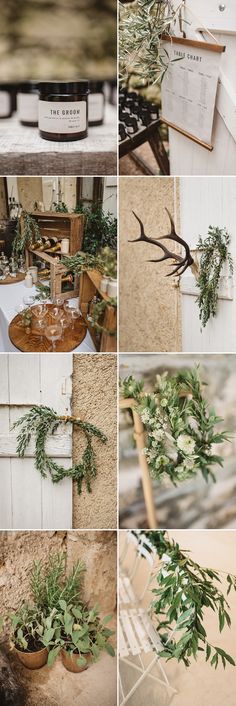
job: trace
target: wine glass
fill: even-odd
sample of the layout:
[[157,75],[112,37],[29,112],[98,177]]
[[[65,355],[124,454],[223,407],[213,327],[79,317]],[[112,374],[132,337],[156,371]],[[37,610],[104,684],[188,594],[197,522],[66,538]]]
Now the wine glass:
[[74,331],[75,325],[75,321],[82,315],[77,302],[73,302],[72,300],[66,301],[64,307],[67,313],[70,317],[72,322],[72,328]]
[[52,352],[55,352],[55,342],[61,338],[62,332],[62,328],[60,325],[56,324],[51,324],[53,325],[47,325],[45,328],[45,334],[48,340],[52,342]]
[[28,294],[23,297],[23,301],[26,307],[30,307],[34,304],[35,300],[35,296],[31,294]]
[[55,296],[52,301],[53,301],[54,306],[59,307],[57,308],[62,308],[64,303],[64,300],[58,296]]
[[50,310],[50,314],[53,319],[54,319],[55,323],[60,323],[60,319],[62,318],[63,314],[63,309],[62,309],[58,306],[53,306]]

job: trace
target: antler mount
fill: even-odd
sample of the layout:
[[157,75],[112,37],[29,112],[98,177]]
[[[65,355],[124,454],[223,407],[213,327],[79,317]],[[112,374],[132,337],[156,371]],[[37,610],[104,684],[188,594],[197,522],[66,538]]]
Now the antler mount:
[[[168,277],[174,275],[181,276],[188,267],[192,267],[195,264],[191,254],[189,246],[176,232],[174,221],[168,209],[165,208],[170,220],[170,232],[158,239],[148,237],[145,233],[143,222],[141,220],[133,210],[133,213],[140,226],[140,236],[134,240],[128,242],[144,242],[149,243],[158,247],[163,251],[163,255],[159,258],[148,260],[148,262],[161,262],[167,260],[175,260],[169,266],[174,267],[173,271],[165,275]],[[182,256],[170,251],[161,241],[166,239],[167,240],[171,240],[183,246],[185,252],[183,256]]]

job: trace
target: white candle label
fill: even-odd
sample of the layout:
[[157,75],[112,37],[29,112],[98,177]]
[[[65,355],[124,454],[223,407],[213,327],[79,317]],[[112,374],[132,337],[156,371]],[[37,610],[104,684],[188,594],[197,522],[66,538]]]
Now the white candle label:
[[33,122],[38,123],[38,94],[30,94],[18,93],[17,100],[17,106],[19,114],[19,120],[26,122]]
[[0,91],[0,117],[4,117],[9,115],[10,111],[10,96],[8,92],[6,91]]
[[86,101],[71,102],[43,101],[39,100],[39,129],[49,133],[78,133],[86,130],[87,122],[87,118]]
[[104,98],[103,94],[99,93],[91,93],[88,98],[89,114],[89,121],[99,121],[103,119],[104,109]]

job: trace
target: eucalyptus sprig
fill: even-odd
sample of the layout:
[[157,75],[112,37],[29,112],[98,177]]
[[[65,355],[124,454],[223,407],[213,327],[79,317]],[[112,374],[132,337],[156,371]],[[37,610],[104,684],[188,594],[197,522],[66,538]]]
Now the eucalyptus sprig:
[[138,75],[140,79],[149,84],[154,84],[162,81],[170,62],[167,52],[163,50],[162,41],[162,35],[170,32],[170,25],[176,21],[182,2],[175,10],[172,0],[137,0],[134,5],[125,6],[120,1],[119,45],[120,67],[120,74],[123,83],[127,84],[131,75],[134,74]]
[[222,228],[209,226],[208,233],[208,237],[204,239],[200,236],[196,248],[201,251],[199,274],[197,285],[200,291],[197,299],[197,303],[199,307],[199,316],[204,328],[210,318],[216,316],[218,303],[218,294],[221,274],[223,265],[226,263],[228,264],[230,273],[233,274],[233,261],[230,253],[228,249],[229,247],[231,238],[226,228]]
[[[169,538],[166,531],[149,531],[144,533],[155,547],[161,561],[156,578],[158,587],[151,590],[154,596],[151,606],[151,613],[157,617],[158,622],[157,629],[164,649],[158,653],[167,660],[175,658],[179,661],[183,661],[185,665],[189,667],[191,657],[197,658],[199,651],[204,653],[206,661],[210,660],[210,664],[216,668],[221,659],[224,669],[227,662],[235,667],[235,660],[221,648],[210,643],[204,625],[204,617],[205,609],[209,609],[217,613],[219,630],[221,634],[225,626],[231,627],[231,618],[229,612],[230,606],[220,587],[223,572],[206,567],[202,567],[189,556],[189,552],[181,550],[179,544]],[[232,589],[236,591],[236,576],[228,573],[227,578],[228,588],[227,595]]]
[[212,447],[216,444],[231,440],[227,431],[216,431],[215,426],[224,420],[216,415],[214,410],[209,408],[202,394],[202,386],[198,367],[191,370],[185,370],[173,375],[164,374],[157,377],[153,392],[144,393],[143,386],[143,381],[137,381],[131,376],[122,381],[121,386],[122,395],[126,398],[132,397],[137,403],[136,411],[139,413],[147,433],[147,445],[144,450],[152,478],[162,480],[167,476],[175,485],[181,481],[194,477],[199,470],[207,482],[211,478],[215,480],[212,466],[218,465],[223,466],[223,457],[215,454]]
[[21,219],[18,219],[16,229],[16,234],[13,242],[12,249],[13,256],[18,256],[24,253],[25,249],[37,241],[41,241],[41,236],[39,227],[37,222],[35,218],[31,216],[28,212],[24,211],[23,210]]
[[111,306],[117,308],[117,298],[110,298],[106,300],[100,300],[93,305],[92,312],[89,317],[90,325],[96,329],[100,333],[104,333],[111,336],[115,336],[117,331],[107,329],[102,323],[107,306]]
[[[36,468],[41,474],[45,478],[49,472],[53,483],[58,483],[66,477],[69,477],[77,483],[78,494],[81,494],[83,481],[85,482],[88,492],[91,492],[91,487],[92,479],[96,477],[97,473],[95,453],[92,443],[94,437],[98,438],[102,443],[106,443],[107,439],[104,433],[94,425],[83,421],[75,417],[58,415],[53,409],[45,406],[33,406],[30,410],[13,424],[12,431],[21,427],[17,440],[17,453],[20,458],[24,457],[27,448],[34,433],[35,437],[35,464]],[[86,446],[80,463],[73,464],[71,468],[67,469],[59,465],[51,458],[47,455],[45,447],[48,436],[53,435],[61,424],[67,424],[68,422],[83,432],[86,439]]]

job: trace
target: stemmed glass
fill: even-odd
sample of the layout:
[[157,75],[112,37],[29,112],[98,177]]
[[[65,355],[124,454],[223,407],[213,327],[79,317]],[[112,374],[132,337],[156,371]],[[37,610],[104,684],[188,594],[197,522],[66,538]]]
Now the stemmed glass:
[[51,325],[47,325],[45,328],[45,334],[48,340],[52,342],[52,352],[55,352],[55,342],[61,338],[62,332],[62,327],[58,324],[53,324]]
[[31,294],[32,295],[28,294],[23,297],[23,301],[26,307],[30,307],[34,304],[35,300],[35,296]]
[[46,303],[44,303],[46,302],[40,303],[33,307],[32,311],[37,321],[37,328],[39,328],[40,332],[40,340],[42,343],[43,334],[43,330],[45,327],[45,316],[46,318],[48,312]]
[[71,300],[65,302],[64,308],[66,312],[70,317],[72,322],[72,326],[73,332],[75,327],[75,322],[78,318],[82,316],[82,315],[77,303],[71,301]]
[[59,323],[63,315],[63,309],[58,306],[53,306],[50,310],[50,314],[53,319],[54,319],[55,323]]

